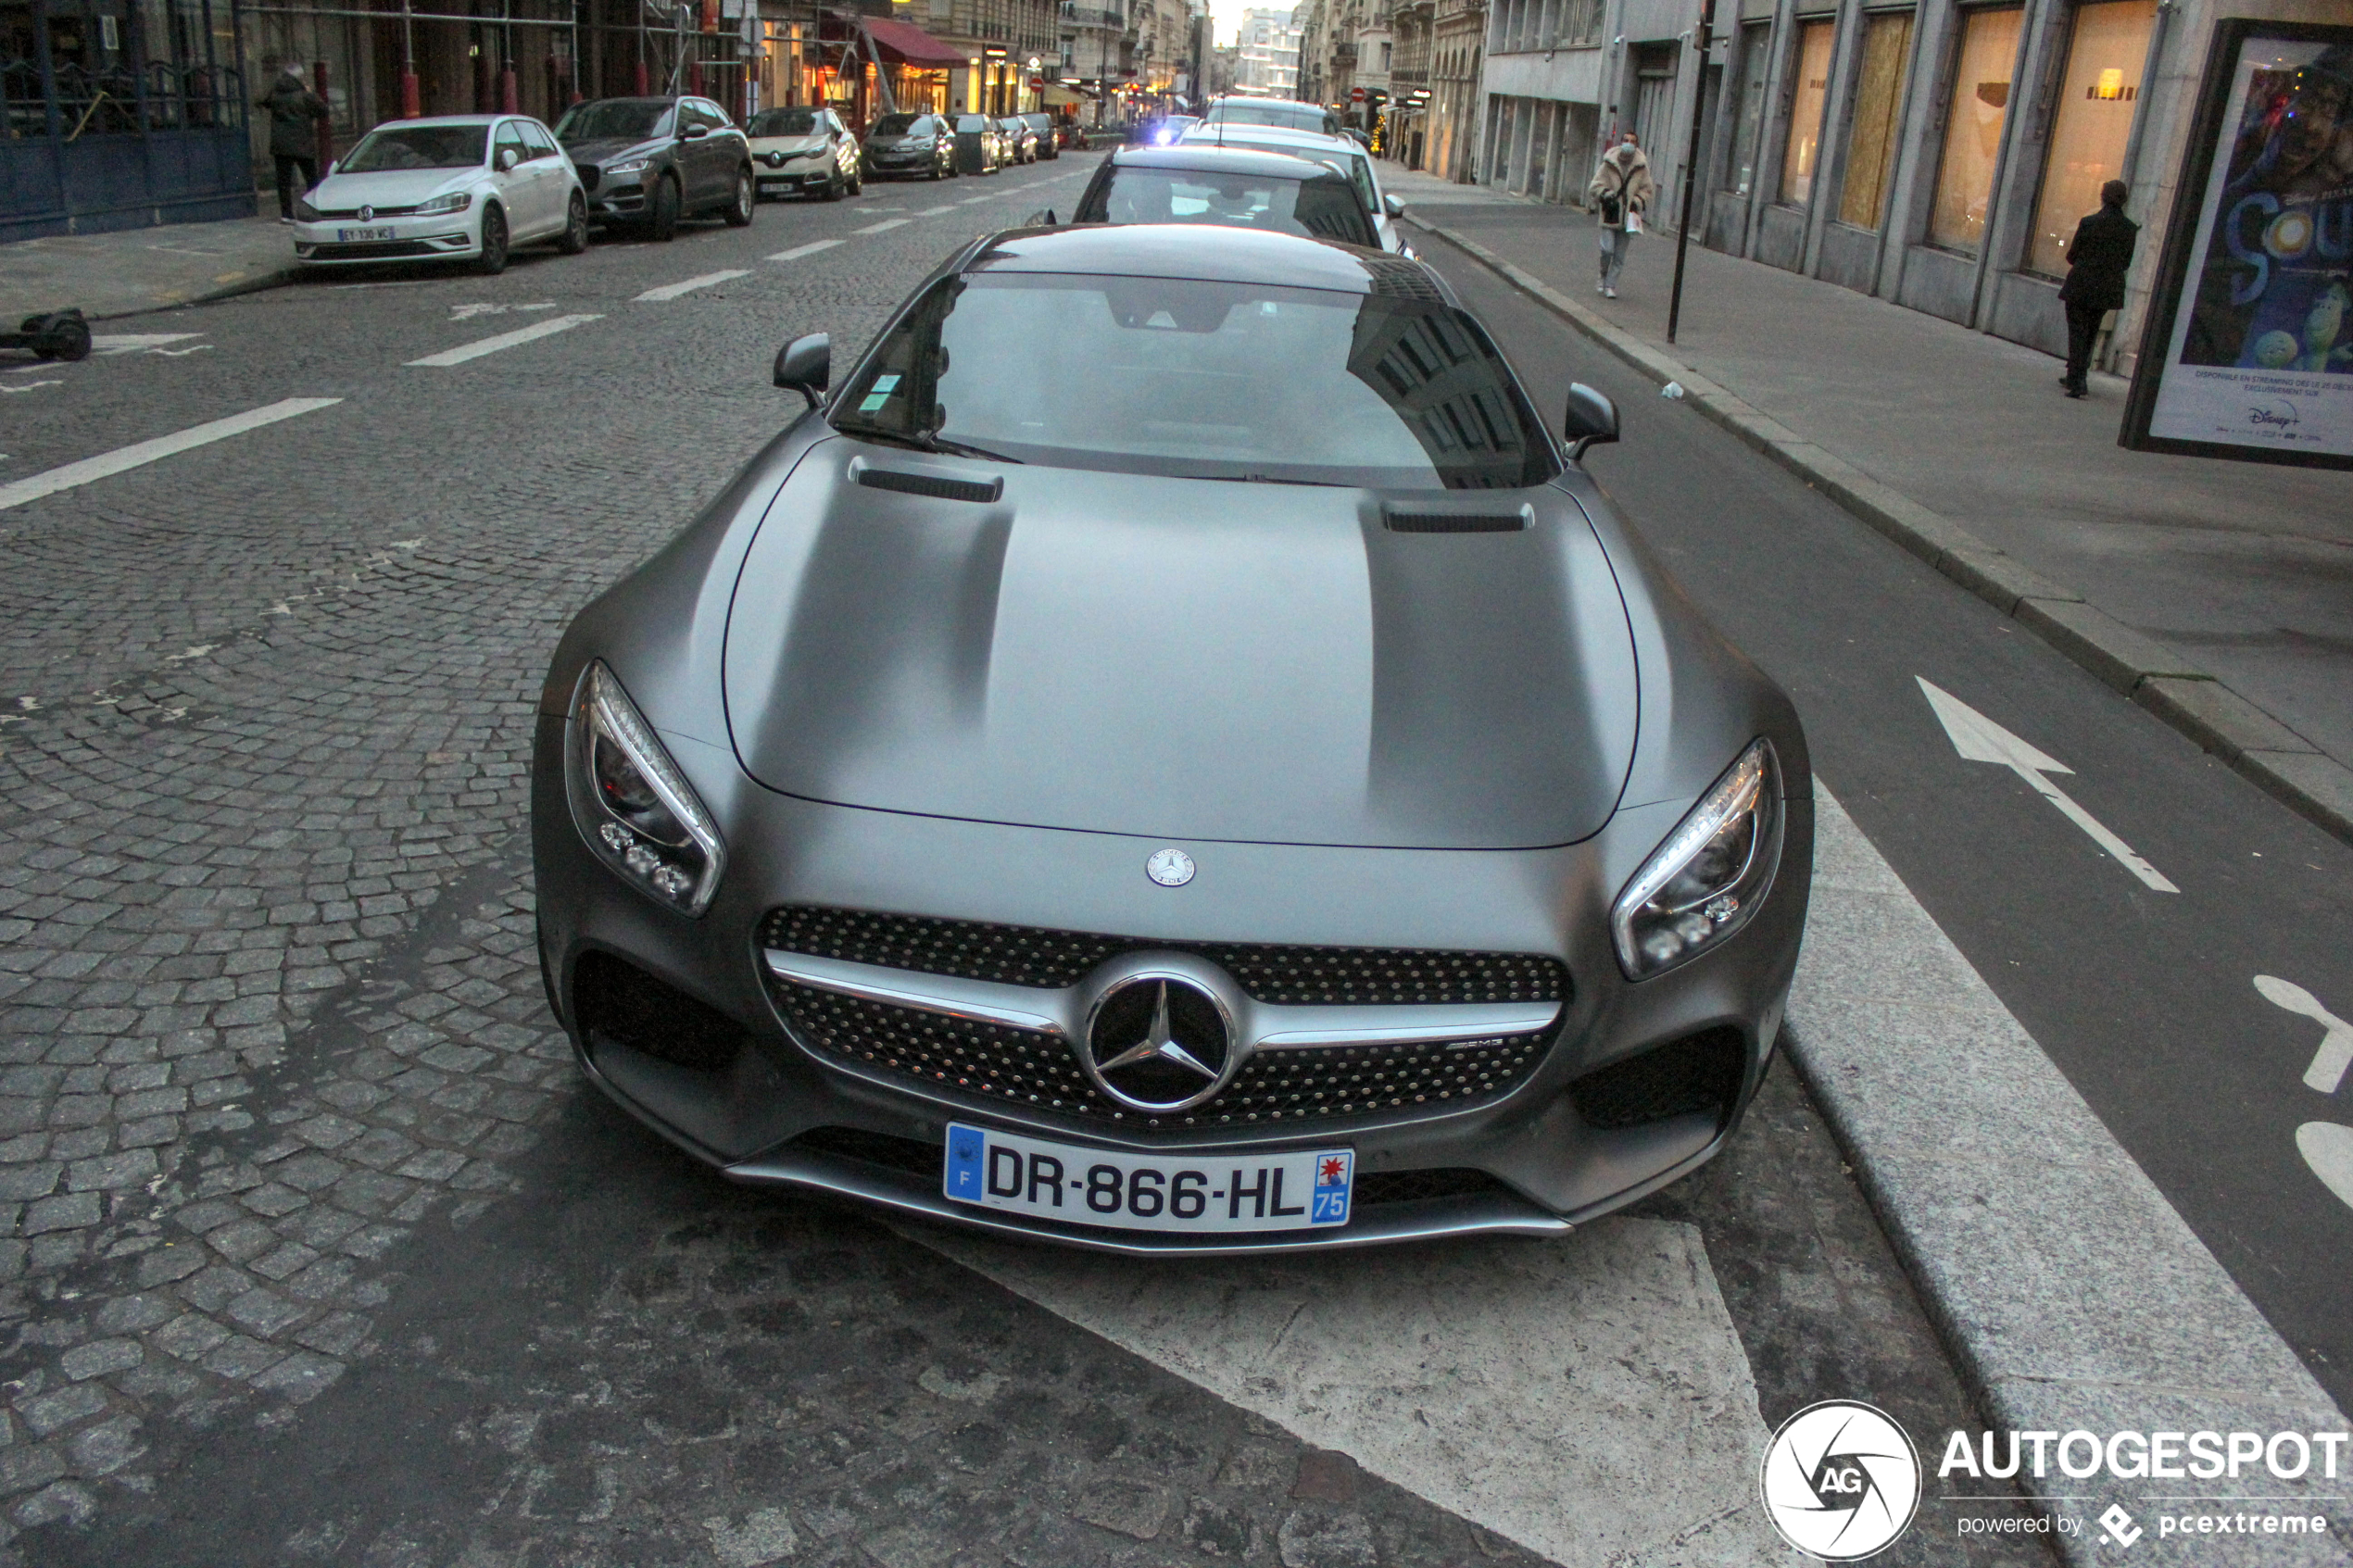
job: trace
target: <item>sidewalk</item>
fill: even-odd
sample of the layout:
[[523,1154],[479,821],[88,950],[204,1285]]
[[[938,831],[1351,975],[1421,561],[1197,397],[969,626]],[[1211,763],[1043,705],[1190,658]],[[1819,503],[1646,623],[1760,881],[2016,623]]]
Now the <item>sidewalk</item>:
[[269,217],[206,223],[169,225],[94,234],[61,235],[0,245],[0,322],[10,329],[30,314],[79,307],[92,320],[136,314],[271,286],[289,276],[295,264],[289,231]]
[[2125,383],[2095,374],[2090,399],[2068,401],[2057,387],[2058,361],[2037,352],[1821,282],[1692,246],[1678,345],[1663,343],[1674,257],[1671,235],[1641,239],[1612,301],[1595,294],[1595,233],[1589,215],[1384,167],[1384,182],[1411,207],[1409,220],[1465,248],[1640,370],[1683,383],[1694,407],[1832,495],[1867,522],[2033,629],[2070,657],[2330,832],[2353,837],[2353,486],[2347,473],[2131,453],[2116,445]]

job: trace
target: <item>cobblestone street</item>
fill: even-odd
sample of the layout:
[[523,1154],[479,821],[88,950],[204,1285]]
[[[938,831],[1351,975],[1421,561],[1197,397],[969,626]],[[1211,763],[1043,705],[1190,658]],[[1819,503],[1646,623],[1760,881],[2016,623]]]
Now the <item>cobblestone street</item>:
[[[584,1084],[541,992],[524,824],[534,707],[553,642],[577,608],[678,530],[785,421],[795,400],[767,384],[775,345],[804,330],[855,349],[955,240],[1073,197],[1090,158],[944,186],[876,185],[842,206],[767,205],[749,232],[691,225],[673,245],[606,242],[577,260],[522,255],[507,276],[306,283],[127,326],[198,334],[209,353],[100,356],[8,402],[0,484],[284,397],[340,401],[0,512],[0,1562],[16,1563],[828,1564],[913,1568],[1233,1562],[1304,1568],[1541,1562],[1526,1546],[999,1284],[865,1211],[729,1186],[648,1135]],[[1688,1236],[1717,1277],[1685,1280],[1744,1344],[1768,1424],[1837,1384],[1928,1430],[1975,1419],[1919,1304],[1804,1091],[1779,1067],[1731,1154],[1621,1222],[1624,1236]],[[562,312],[577,328],[447,369],[413,360]],[[1920,1534],[1887,1562],[2040,1562],[2018,1541],[1956,1544]],[[640,291],[724,264],[751,274],[652,303]],[[1710,1561],[1709,1525],[1675,1562]]]

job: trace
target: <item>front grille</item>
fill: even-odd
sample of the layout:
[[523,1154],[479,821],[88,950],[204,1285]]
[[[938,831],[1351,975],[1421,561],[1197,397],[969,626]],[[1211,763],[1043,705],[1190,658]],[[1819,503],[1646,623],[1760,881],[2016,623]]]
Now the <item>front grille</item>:
[[745,1031],[725,1015],[610,953],[592,952],[583,956],[573,971],[573,1012],[594,1057],[598,1041],[610,1040],[678,1066],[704,1072],[721,1072],[731,1066],[749,1041]]
[[359,208],[341,209],[318,209],[321,220],[358,220],[371,221],[376,219],[413,215],[418,210],[414,205],[407,206],[384,206],[371,207],[369,219],[361,219]]
[[1167,941],[810,906],[792,906],[771,911],[759,935],[765,947],[902,970],[1044,988],[1068,988],[1114,954],[1139,948],[1190,951],[1219,964],[1257,1001],[1286,1005],[1418,1004],[1568,1000],[1573,991],[1566,966],[1551,957],[1531,954]]
[[1693,1113],[1710,1113],[1721,1121],[1729,1115],[1745,1075],[1747,1054],[1745,1040],[1738,1029],[1725,1026],[1701,1032],[1605,1067],[1571,1084],[1569,1092],[1581,1118],[1595,1129],[1620,1130]]
[[591,163],[576,163],[574,169],[585,191],[594,193],[598,188],[601,171],[599,167]]
[[328,243],[317,245],[309,251],[310,258],[323,260],[354,260],[384,259],[447,254],[422,240],[367,243]]
[[1252,1058],[1216,1098],[1188,1110],[1156,1115],[1126,1110],[1102,1094],[1084,1076],[1068,1045],[1053,1036],[839,995],[771,977],[777,1001],[808,1044],[821,1053],[934,1087],[1090,1121],[1168,1130],[1284,1125],[1475,1104],[1499,1098],[1524,1084],[1540,1061],[1551,1032],[1483,1043],[1453,1042],[1269,1051]]
[[[944,1148],[938,1143],[846,1127],[829,1126],[811,1130],[792,1141],[795,1148],[857,1161],[937,1182],[943,1176]],[[1353,1185],[1353,1202],[1359,1209],[1387,1204],[1509,1192],[1508,1188],[1485,1172],[1470,1169],[1441,1169],[1357,1173]]]

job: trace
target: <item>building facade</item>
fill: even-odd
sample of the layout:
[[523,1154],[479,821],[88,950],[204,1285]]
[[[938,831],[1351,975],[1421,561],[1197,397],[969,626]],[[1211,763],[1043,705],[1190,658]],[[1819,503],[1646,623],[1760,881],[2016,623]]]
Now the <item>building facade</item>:
[[2064,315],[2057,299],[2068,242],[2108,179],[2123,179],[2144,236],[2104,364],[2129,372],[2218,20],[2226,15],[2353,25],[2349,0],[2033,0],[1964,5],[1960,0],[1740,0],[1727,6],[1704,67],[1681,40],[1699,12],[1688,0],[1495,0],[1489,27],[1482,181],[1553,201],[1579,201],[1601,146],[1621,126],[1639,131],[1664,192],[1675,192],[1691,138],[1691,93],[1702,93],[1694,237],[1718,249],[1793,270],[2055,354],[2065,350]]
[[1238,92],[1287,99],[1294,97],[1298,92],[1300,29],[1294,24],[1292,10],[1255,7],[1245,11],[1237,34],[1238,55],[1233,85]]
[[1302,8],[1299,97],[1327,105],[1339,112],[1345,123],[1378,134],[1384,122],[1383,110],[1390,100],[1394,45],[1390,26],[1394,0],[1314,0]]

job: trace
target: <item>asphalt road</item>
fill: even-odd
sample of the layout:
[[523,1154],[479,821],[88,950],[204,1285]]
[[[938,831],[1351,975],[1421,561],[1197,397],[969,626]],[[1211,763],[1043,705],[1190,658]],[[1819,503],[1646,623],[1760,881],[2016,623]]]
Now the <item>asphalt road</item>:
[[[1428,237],[1425,252],[1491,327],[1546,408],[1558,408],[1572,380],[1594,384],[1620,406],[1625,441],[1591,453],[1588,465],[1708,614],[1793,694],[1806,722],[1817,771],[1920,900],[2341,1406],[2353,1406],[2353,1172],[2332,1192],[2298,1151],[2300,1127],[2353,1122],[2353,1075],[2328,1091],[2304,1081],[2330,1030],[2258,992],[2258,975],[2293,983],[2343,1019],[2353,1011],[2353,850],[2314,829],[2007,619],[1858,523],[1451,246]],[[2010,767],[1963,759],[1919,684],[1923,678],[2070,770],[2051,781],[2179,890],[2156,891]]]
[[[812,329],[855,346],[956,240],[1070,199],[1092,162],[1068,159],[982,181],[872,187],[855,202],[765,207],[753,228],[518,257],[509,274],[325,281],[110,327],[111,349],[80,367],[0,367],[0,1557],[19,1562],[700,1563],[1347,1565],[1534,1562],[1481,1508],[1404,1464],[1381,1478],[1113,1334],[1078,1326],[937,1238],[824,1204],[726,1188],[583,1088],[538,996],[522,817],[531,705],[552,642],[577,607],[671,535],[788,416],[766,373],[776,345]],[[1592,1517],[1553,1521],[1560,1557],[1688,1489],[1657,1424],[1729,1436],[1739,1471],[1692,1519],[1693,1555],[1746,1499],[1749,1435],[1824,1397],[1870,1399],[1927,1437],[1975,1420],[1900,1271],[1800,1085],[1779,1066],[1732,1148],[1703,1173],[1557,1247],[1428,1249],[1226,1275],[1236,1299],[1419,1281],[1432,1315],[1387,1344],[1500,1430],[1533,1346],[1579,1436],[1473,1456],[1537,1487],[1571,1473],[1617,1477]],[[2042,897],[2075,919],[2139,909],[2039,797],[1935,751],[1931,723],[1880,690],[1910,677],[1842,606],[1938,652],[1923,671],[2079,767],[2082,798],[2191,888],[2198,864],[2102,782],[2141,733],[2126,709],[1680,410],[1655,410],[1541,314],[1492,290],[1478,295],[1551,403],[1569,366],[1627,402],[1629,442],[1595,462],[1694,591],[1801,696],[1832,787],[1922,885],[2022,1016],[2035,1001],[1989,959],[1971,897],[2050,944]],[[2041,1562],[2031,1543],[1957,1537],[1933,1501],[1890,1563]],[[1526,1316],[1482,1344],[1449,1312],[1446,1283],[1537,1282]],[[2254,798],[2150,725],[2142,746],[2208,818]],[[258,410],[281,417],[132,468],[120,454]],[[2315,928],[2343,909],[2277,885],[2278,908]],[[2264,960],[2327,995],[2344,985],[2285,950]],[[1986,869],[2028,844],[2040,872],[2007,885]],[[2273,1055],[2304,1038],[2283,1014]]]

